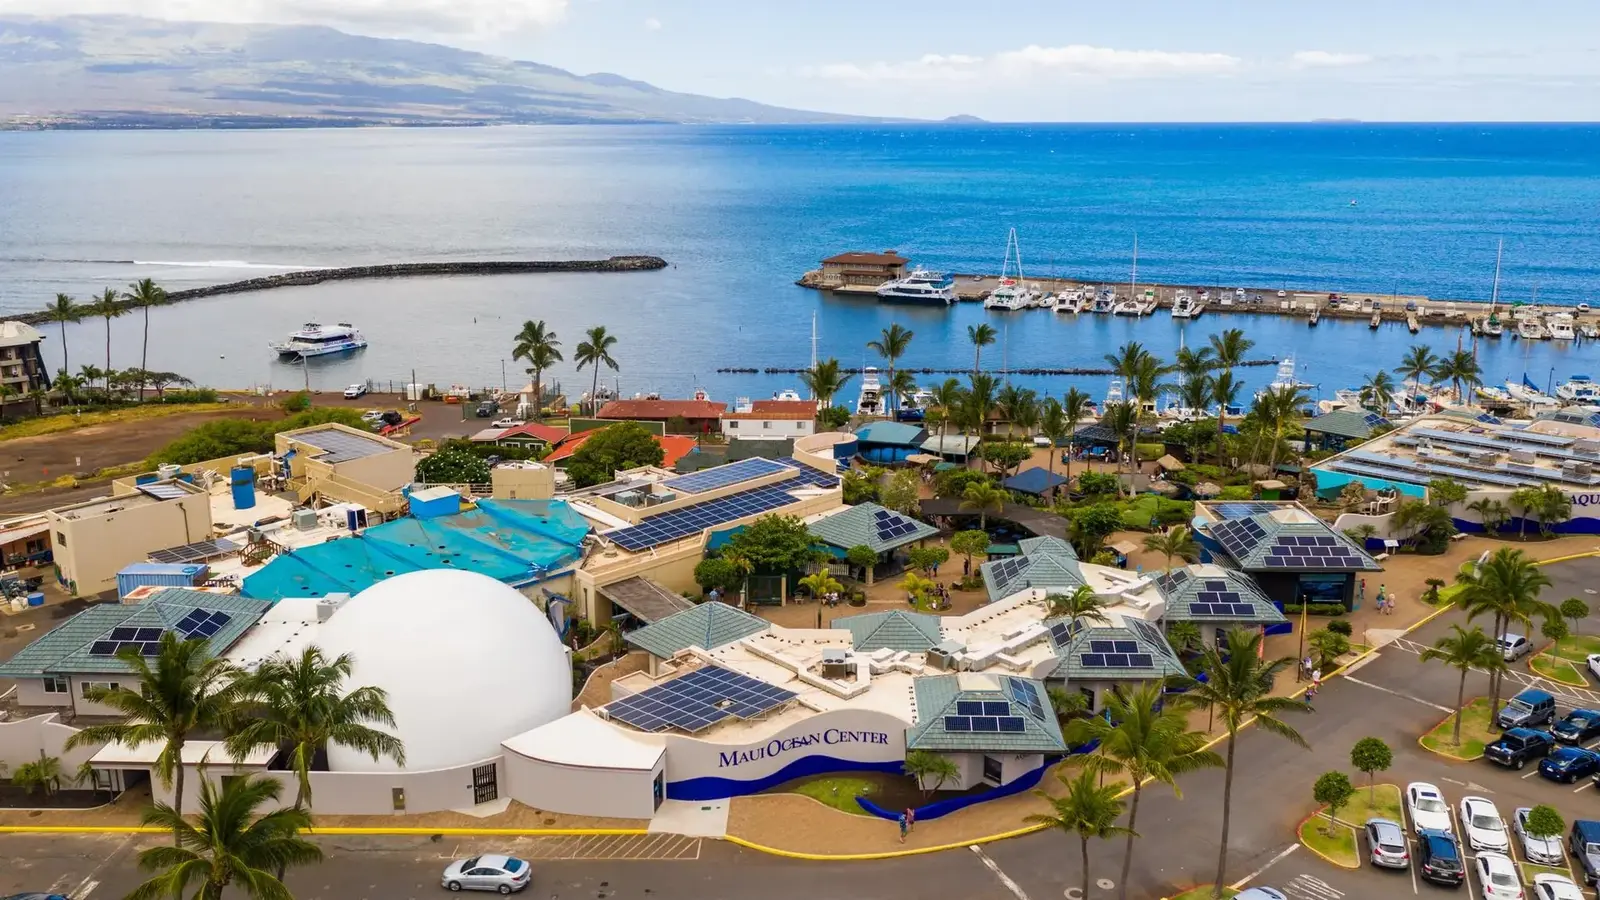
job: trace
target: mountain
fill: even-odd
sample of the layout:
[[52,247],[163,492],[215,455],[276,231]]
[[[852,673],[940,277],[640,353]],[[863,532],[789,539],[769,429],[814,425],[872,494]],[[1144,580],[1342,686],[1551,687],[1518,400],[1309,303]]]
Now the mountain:
[[612,73],[580,75],[553,67],[420,42],[359,36],[324,27],[175,22],[120,16],[72,16],[55,18],[0,17],[0,128],[147,127],[223,127],[542,123],[808,123],[885,121],[776,107],[736,98],[723,99],[668,91]]

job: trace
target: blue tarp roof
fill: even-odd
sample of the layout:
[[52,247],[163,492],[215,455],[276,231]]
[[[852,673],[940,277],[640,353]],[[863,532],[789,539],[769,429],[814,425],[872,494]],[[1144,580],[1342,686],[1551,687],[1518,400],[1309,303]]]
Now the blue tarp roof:
[[1067,478],[1043,468],[1031,468],[1020,472],[1002,482],[1004,488],[1034,495],[1043,495],[1051,489],[1068,482]]
[[514,585],[525,583],[575,561],[580,555],[580,544],[590,525],[563,501],[480,500],[474,510],[427,519],[404,518],[370,528],[358,535],[283,553],[243,582],[244,595],[264,599],[355,593],[389,577],[423,569],[458,568],[478,572]]

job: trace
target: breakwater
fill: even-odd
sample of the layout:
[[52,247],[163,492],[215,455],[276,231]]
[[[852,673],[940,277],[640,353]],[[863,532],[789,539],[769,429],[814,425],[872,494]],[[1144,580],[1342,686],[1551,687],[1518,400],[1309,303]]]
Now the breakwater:
[[[1020,367],[1003,370],[988,370],[990,374],[1006,374],[1024,376],[1109,376],[1117,374],[1115,370],[1103,367],[1069,367],[1061,368],[1039,367]],[[780,367],[722,367],[715,370],[718,374],[800,374],[810,371],[806,368]],[[896,371],[927,375],[966,375],[972,372],[970,368],[897,367]],[[1277,359],[1258,359],[1239,362],[1239,367],[1253,367],[1276,366],[1281,361]],[[840,367],[841,374],[860,375],[864,369]]]
[[[364,266],[302,270],[171,292],[166,296],[169,303],[216,296],[261,291],[287,287],[307,286],[333,281],[439,276],[473,276],[573,272],[626,272],[660,270],[668,265],[664,259],[655,256],[629,255],[596,260],[517,261],[513,260],[402,263]],[[41,311],[14,316],[15,320],[38,325],[51,321],[48,313]]]

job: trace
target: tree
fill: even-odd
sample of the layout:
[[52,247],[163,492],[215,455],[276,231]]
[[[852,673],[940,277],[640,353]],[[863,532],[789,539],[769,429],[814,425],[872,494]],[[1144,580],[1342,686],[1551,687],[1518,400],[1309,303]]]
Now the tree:
[[[140,369],[148,369],[148,353],[149,311],[151,307],[164,305],[169,302],[166,291],[154,283],[152,279],[146,278],[129,285],[129,290],[122,295],[128,309],[143,309],[143,333]],[[139,398],[143,401],[143,388],[141,384]]]
[[1448,380],[1452,385],[1458,401],[1466,405],[1471,406],[1471,389],[1482,382],[1482,370],[1472,351],[1463,349],[1451,352],[1441,364],[1436,376],[1441,380]]
[[826,408],[831,407],[834,396],[838,393],[853,376],[843,372],[836,357],[818,362],[810,369],[800,373],[800,381],[819,403],[819,407]]
[[1077,485],[1078,491],[1085,496],[1097,496],[1115,494],[1119,489],[1119,482],[1116,475],[1088,470],[1079,475]]
[[1141,796],[1147,780],[1153,784],[1167,785],[1181,799],[1176,782],[1180,776],[1205,768],[1222,767],[1223,759],[1205,747],[1206,734],[1188,729],[1186,713],[1175,705],[1161,706],[1163,686],[1160,682],[1148,682],[1137,688],[1120,686],[1106,696],[1106,716],[1092,716],[1071,722],[1068,739],[1077,745],[1099,740],[1099,753],[1084,757],[1083,764],[1090,772],[1127,775],[1133,787],[1127,825],[1128,830],[1118,896],[1127,899],[1134,847],[1133,838]]
[[[1370,524],[1363,524],[1353,528],[1345,529],[1343,533],[1359,547],[1365,549],[1368,541],[1376,537],[1378,532],[1375,526]],[[1359,484],[1357,481],[1350,484]]]
[[1380,738],[1368,736],[1358,740],[1353,746],[1351,752],[1351,764],[1355,769],[1369,775],[1369,797],[1372,804],[1376,805],[1375,792],[1375,774],[1380,771],[1386,771],[1392,765],[1393,757],[1391,748]]
[[913,750],[908,752],[902,766],[904,773],[912,778],[923,792],[925,799],[929,797],[947,782],[959,777],[959,771],[954,762],[947,757],[936,752],[920,750]]
[[818,422],[823,429],[837,431],[847,425],[850,419],[850,412],[846,407],[838,405],[821,407],[818,416]]
[[1009,496],[1005,490],[986,480],[969,484],[963,492],[959,510],[965,512],[977,511],[980,515],[980,530],[986,530],[988,513],[992,512],[998,515],[1003,512],[1005,504]]
[[934,493],[937,498],[960,498],[971,483],[993,483],[987,474],[970,469],[955,468],[936,474],[934,480]]
[[137,683],[137,689],[121,685],[88,687],[87,699],[115,710],[125,720],[114,723],[87,725],[66,740],[64,750],[118,742],[130,748],[159,743],[162,748],[151,769],[166,784],[174,786],[174,810],[182,811],[185,772],[180,759],[183,744],[195,733],[223,731],[233,714],[241,692],[237,670],[229,663],[211,655],[207,641],[181,639],[174,630],[164,631],[153,663],[132,647],[116,654]]
[[1172,648],[1181,655],[1198,652],[1204,649],[1202,633],[1198,624],[1191,621],[1174,621],[1166,624],[1166,637]]
[[1126,805],[1120,798],[1125,786],[1118,781],[1108,785],[1097,784],[1095,773],[1085,770],[1070,778],[1064,772],[1056,775],[1067,791],[1063,796],[1053,797],[1041,789],[1033,792],[1052,806],[1052,814],[1030,814],[1025,821],[1078,836],[1080,843],[1081,897],[1088,897],[1090,884],[1089,843],[1091,839],[1108,839],[1119,835],[1138,836],[1129,829],[1116,825]]
[[543,409],[543,386],[542,377],[545,371],[556,363],[564,360],[559,348],[561,343],[553,330],[548,329],[543,320],[527,320],[514,338],[513,359],[528,362],[534,394],[534,418],[541,418]]
[[63,353],[63,370],[70,370],[70,362],[68,358],[66,324],[80,322],[85,315],[85,308],[79,304],[70,296],[64,293],[58,293],[53,301],[45,310],[47,320],[60,325]]
[[1566,493],[1557,486],[1546,484],[1538,489],[1538,496],[1533,508],[1534,513],[1538,518],[1539,528],[1542,536],[1549,537],[1553,535],[1555,523],[1563,522],[1571,517],[1572,504]]
[[592,366],[593,373],[590,397],[591,414],[597,414],[599,410],[597,393],[599,371],[602,365],[614,371],[619,371],[619,366],[609,351],[618,343],[614,336],[609,335],[605,326],[593,326],[586,331],[586,339],[576,346],[574,360],[579,371],[588,366]]
[[419,460],[416,466],[416,477],[419,482],[437,484],[487,484],[491,479],[490,467],[485,460],[464,448],[447,444]]
[[1235,379],[1231,369],[1222,372],[1210,379],[1211,389],[1211,400],[1216,404],[1217,416],[1217,434],[1216,457],[1220,463],[1223,453],[1223,435],[1226,429],[1226,422],[1229,408],[1237,405],[1243,385]]
[[978,445],[975,455],[994,466],[997,473],[1001,478],[1008,477],[1012,470],[1032,457],[1032,449],[1027,443],[1016,441],[991,441]]
[[988,416],[995,406],[995,400],[998,389],[998,380],[993,376],[986,373],[976,373],[969,377],[969,384],[963,396],[963,404],[960,417],[965,427],[971,430],[974,435],[981,435]]
[[[995,403],[998,412],[1007,424],[1006,434],[1009,439],[1015,435],[1014,426],[1022,424],[1019,419],[1028,417],[1037,418],[1037,395],[1035,391],[1008,382],[997,393]],[[1025,429],[1024,437],[1030,436]]]
[[129,310],[119,302],[115,289],[106,288],[101,296],[92,301],[88,308],[87,313],[104,318],[106,333],[106,368],[101,374],[105,379],[105,388],[108,394],[110,390],[111,356],[111,319],[124,315]]
[[872,472],[860,472],[851,470],[844,473],[842,481],[842,500],[849,505],[858,505],[869,502],[878,502],[881,493],[880,476]]
[[1590,607],[1583,601],[1575,596],[1563,601],[1558,608],[1561,616],[1572,621],[1572,633],[1579,633],[1581,621],[1590,615]]
[[1379,370],[1367,379],[1360,390],[1359,399],[1364,407],[1387,417],[1393,404],[1395,383],[1387,371]]
[[1410,408],[1415,403],[1414,399],[1420,387],[1420,382],[1424,377],[1433,378],[1442,362],[1427,345],[1414,345],[1408,351],[1395,371],[1404,379],[1412,383],[1412,387],[1407,396],[1406,408]]
[[703,591],[709,591],[715,588],[728,589],[740,582],[742,576],[726,558],[704,558],[694,568],[693,577]]
[[1316,802],[1328,807],[1328,826],[1322,829],[1325,835],[1332,836],[1333,832],[1332,827],[1336,820],[1339,809],[1346,805],[1354,793],[1354,788],[1346,774],[1338,771],[1329,771],[1320,776],[1314,784],[1313,793]]
[[1165,558],[1167,570],[1171,570],[1173,557],[1177,557],[1189,562],[1196,562],[1200,556],[1200,548],[1187,527],[1179,525],[1158,533],[1147,535],[1142,542],[1145,550],[1162,554]]
[[879,491],[881,505],[903,514],[909,514],[917,508],[919,498],[920,482],[917,472],[910,469],[902,469],[890,476],[887,483]]
[[956,378],[950,377],[932,389],[931,406],[940,414],[939,425],[940,444],[942,449],[947,424],[959,417],[959,411],[965,401],[965,390]]
[[38,788],[42,788],[47,796],[52,796],[59,790],[62,777],[61,763],[59,757],[47,756],[41,750],[39,759],[19,765],[11,777],[12,785],[23,788],[30,796]]
[[622,422],[607,426],[588,437],[569,458],[567,472],[577,487],[586,487],[612,480],[616,472],[643,466],[660,466],[664,459],[664,450],[658,438],[637,422]]
[[898,409],[898,398],[893,387],[896,362],[906,351],[915,333],[894,322],[890,327],[882,329],[880,339],[867,342],[867,348],[879,354],[887,363],[887,373],[890,386],[889,395],[890,402],[888,409],[893,410]]
[[770,515],[751,523],[729,540],[728,548],[744,556],[759,570],[775,573],[786,573],[800,570],[817,558],[817,551],[813,549],[814,539],[801,519],[794,516]]
[[917,392],[918,388],[912,373],[906,370],[900,370],[889,376],[883,384],[884,391],[892,398],[898,398],[890,401],[896,405],[888,406],[891,416],[903,405],[903,401]]
[[1477,514],[1484,528],[1487,533],[1498,533],[1500,529],[1511,516],[1507,505],[1498,500],[1486,498],[1481,498],[1465,505],[1468,510]]
[[[1120,448],[1126,451],[1131,460],[1132,445],[1136,442],[1139,425],[1139,411],[1136,401],[1111,402],[1103,409],[1099,424],[1117,436]],[[1120,496],[1120,481],[1118,491]]]
[[1111,624],[1106,612],[1108,604],[1097,595],[1092,587],[1081,583],[1069,593],[1049,593],[1044,599],[1047,606],[1047,615],[1052,618],[1064,618],[1072,620],[1082,620],[1089,623]]
[[1071,530],[1080,555],[1092,557],[1100,548],[1104,539],[1120,528],[1122,524],[1121,513],[1116,505],[1109,503],[1101,503],[1077,509],[1071,520]]
[[1427,485],[1427,497],[1429,502],[1441,507],[1447,507],[1465,501],[1468,494],[1467,487],[1449,478],[1433,478]]
[[323,860],[321,848],[299,836],[311,824],[308,812],[292,806],[261,814],[260,809],[277,801],[282,785],[275,779],[253,776],[225,778],[219,789],[208,779],[201,779],[199,820],[191,824],[175,807],[160,802],[145,811],[142,824],[172,831],[177,846],[158,846],[143,850],[139,856],[139,867],[158,874],[133,889],[127,900],[155,900],[191,896],[199,900],[220,900],[227,886],[238,883],[252,900],[293,900],[291,895],[274,872]]
[[811,597],[819,599],[833,593],[842,593],[844,589],[842,584],[826,571],[818,571],[800,579],[799,585],[809,593]]
[[1393,526],[1400,531],[1409,531],[1414,540],[1417,552],[1427,554],[1438,554],[1447,550],[1449,538],[1456,532],[1453,518],[1443,506],[1419,501],[1403,502],[1395,512],[1392,521]]
[[1203,415],[1212,402],[1213,390],[1212,379],[1210,375],[1203,374],[1195,377],[1185,377],[1178,390],[1180,405],[1198,415]]
[[1288,387],[1268,392],[1269,401],[1264,410],[1268,418],[1266,424],[1270,429],[1273,440],[1268,467],[1275,470],[1279,451],[1285,437],[1289,436],[1301,430],[1298,423],[1303,409],[1311,400],[1301,387]]
[[1230,373],[1233,368],[1244,362],[1244,354],[1254,347],[1255,342],[1245,337],[1243,329],[1234,328],[1225,330],[1219,334],[1215,334],[1210,337],[1210,347],[1216,360],[1216,367]]
[[1565,621],[1558,618],[1544,619],[1541,625],[1541,635],[1553,642],[1560,642],[1569,636],[1570,632]]
[[907,552],[907,558],[910,566],[930,576],[935,568],[947,562],[950,556],[950,551],[938,546],[913,546]]
[[[1040,416],[1039,431],[1051,444],[1047,456],[1047,471],[1054,476],[1054,464],[1059,453],[1059,449],[1072,435],[1071,427],[1068,423],[1063,405],[1056,399],[1047,397],[1043,404]],[[1070,481],[1070,462],[1069,467],[1068,478]]]
[[870,546],[862,544],[850,547],[846,552],[846,559],[854,567],[865,570],[869,581],[872,573],[878,561],[878,554]]
[[1432,647],[1424,649],[1419,658],[1423,661],[1438,659],[1460,671],[1457,702],[1455,707],[1452,744],[1459,747],[1461,740],[1461,719],[1465,701],[1465,684],[1468,673],[1474,669],[1489,671],[1492,680],[1495,673],[1505,668],[1504,656],[1495,642],[1477,625],[1468,630],[1457,624],[1453,624],[1451,634],[1439,638]]
[[898,587],[905,592],[914,607],[920,609],[929,604],[929,600],[933,595],[938,584],[914,572],[907,572],[905,576],[899,583]]
[[1350,650],[1350,641],[1346,636],[1327,629],[1318,629],[1307,635],[1307,647],[1317,662],[1318,668],[1330,668],[1335,661]]
[[1227,633],[1227,659],[1215,647],[1202,650],[1200,668],[1208,673],[1206,683],[1183,675],[1179,680],[1186,689],[1183,703],[1221,716],[1228,733],[1226,754],[1222,762],[1225,772],[1223,814],[1218,866],[1213,897],[1220,897],[1220,885],[1224,884],[1231,820],[1231,798],[1237,737],[1240,730],[1252,719],[1263,730],[1305,749],[1308,745],[1304,738],[1279,716],[1288,710],[1304,711],[1290,698],[1271,695],[1276,677],[1294,661],[1286,657],[1268,661],[1261,658],[1262,634],[1236,628]]
[[1062,398],[1063,413],[1069,434],[1069,452],[1066,476],[1071,479],[1071,457],[1075,452],[1075,436],[1078,426],[1089,416],[1093,401],[1091,397],[1077,388],[1072,386]]
[[1529,835],[1536,838],[1556,838],[1563,834],[1566,829],[1564,819],[1556,809],[1548,805],[1539,804],[1530,809],[1526,822],[1526,830]]
[[1534,514],[1540,501],[1540,489],[1531,486],[1517,489],[1510,494],[1506,501],[1510,508],[1518,511],[1519,528],[1518,535],[1519,539],[1524,538],[1528,515]]
[[[1505,547],[1497,550],[1484,561],[1465,565],[1456,576],[1456,582],[1461,588],[1456,597],[1456,604],[1467,611],[1469,621],[1486,614],[1492,615],[1494,623],[1493,637],[1497,638],[1512,624],[1529,625],[1534,615],[1547,619],[1559,615],[1559,611],[1538,599],[1540,592],[1551,584],[1550,579],[1536,563],[1520,550]],[[1491,709],[1498,708],[1500,682],[1499,669],[1491,669]]]
[[384,688],[365,686],[345,692],[345,683],[352,673],[354,660],[348,652],[329,660],[318,646],[306,646],[297,657],[276,653],[241,681],[238,726],[224,743],[233,758],[242,759],[257,749],[283,750],[289,768],[299,781],[293,807],[308,810],[313,802],[310,774],[316,757],[335,744],[367,754],[375,762],[387,756],[399,767],[405,767],[405,753],[402,740],[371,725],[382,725],[394,730],[395,722]]
[[974,358],[973,375],[980,373],[981,352],[984,347],[994,344],[998,335],[993,326],[986,324],[969,325],[967,330],[968,338],[974,347]]
[[965,557],[970,568],[973,557],[987,554],[987,549],[990,543],[989,535],[984,530],[963,530],[954,534],[950,541],[951,550]]

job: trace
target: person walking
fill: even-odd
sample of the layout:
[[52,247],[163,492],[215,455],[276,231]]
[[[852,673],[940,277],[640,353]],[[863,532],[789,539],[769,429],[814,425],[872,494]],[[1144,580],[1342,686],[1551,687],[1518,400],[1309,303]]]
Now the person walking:
[[1320,666],[1313,671],[1311,679],[1311,686],[1313,691],[1314,691],[1320,688],[1321,677]]
[[1313,701],[1316,691],[1314,687],[1308,687],[1303,695],[1305,707],[1307,711],[1314,711]]
[[915,820],[915,809],[908,807],[904,813],[907,823],[908,831],[914,830]]
[[898,818],[899,829],[900,833],[899,839],[901,844],[905,843],[909,825],[906,814],[902,813]]
[[1358,601],[1364,602],[1365,596],[1365,582],[1364,578],[1358,578]]
[[963,574],[964,578],[969,578],[971,574],[971,559],[969,557],[964,559],[963,566]]

